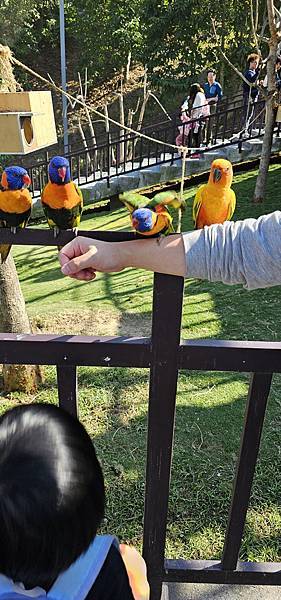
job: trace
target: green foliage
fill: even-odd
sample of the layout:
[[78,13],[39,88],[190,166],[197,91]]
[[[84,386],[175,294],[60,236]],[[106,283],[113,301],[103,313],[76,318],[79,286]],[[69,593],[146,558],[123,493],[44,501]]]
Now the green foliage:
[[2,0],[0,7],[0,35],[1,43],[8,45],[17,53],[18,57],[24,57],[29,54],[39,52],[45,43],[52,44],[58,44],[58,6],[56,0],[40,0],[40,3],[35,0]]
[[[253,44],[250,19],[250,0],[230,0],[227,4],[216,0],[210,3],[209,0],[188,0],[160,0],[156,3],[152,0],[148,0],[144,4],[143,22],[146,24],[144,37],[145,41],[143,48],[143,59],[148,65],[154,81],[160,80],[166,86],[188,80],[193,83],[208,66],[216,66],[219,71],[222,59],[217,46],[226,50],[227,55],[238,67],[243,69],[247,53],[253,49]],[[218,37],[217,41],[212,26],[211,19],[215,20]]]
[[[170,0],[137,0],[133,3],[123,0],[65,0],[65,19],[67,48],[70,54],[76,50],[78,66],[81,70],[87,66],[89,75],[94,80],[105,80],[126,66],[128,53],[131,52],[133,62],[140,61],[148,66],[150,76],[154,85],[164,88],[178,88],[202,78],[202,74],[208,66],[217,67],[219,72],[233,79],[233,72],[224,62],[219,51],[219,46],[225,50],[229,58],[240,69],[244,68],[246,55],[254,49],[250,15],[251,0],[229,0],[228,4],[217,0]],[[54,47],[59,53],[59,0],[2,0],[0,7],[0,42],[9,44],[19,58],[27,58],[32,67],[36,63],[36,55],[45,52]],[[265,0],[259,0],[259,23],[263,21]],[[216,24],[218,39],[216,39],[212,27],[212,18]]]
[[81,51],[81,62],[83,67],[88,65],[90,76],[98,78],[109,75],[126,65],[128,52],[132,52],[134,59],[138,59],[142,41],[142,37],[140,25],[140,10],[143,0],[137,0],[132,4],[124,0],[102,0],[97,3],[92,0],[73,0],[67,4],[67,21],[69,34],[79,40],[79,47]]

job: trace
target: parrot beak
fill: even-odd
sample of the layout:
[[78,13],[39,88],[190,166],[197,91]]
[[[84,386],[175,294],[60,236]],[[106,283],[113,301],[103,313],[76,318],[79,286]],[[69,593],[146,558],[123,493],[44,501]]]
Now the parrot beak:
[[1,185],[4,189],[8,189],[8,184],[7,177],[5,172],[2,173],[1,181]]
[[62,182],[64,182],[66,175],[66,167],[60,167],[62,168],[58,168],[58,172],[60,179],[61,177]]
[[222,173],[220,169],[219,168],[215,168],[213,172],[213,182],[215,183],[219,181],[220,181],[221,177],[222,177]]
[[22,179],[23,179],[24,186],[25,184],[27,187],[31,184],[31,180],[28,174],[25,174]]

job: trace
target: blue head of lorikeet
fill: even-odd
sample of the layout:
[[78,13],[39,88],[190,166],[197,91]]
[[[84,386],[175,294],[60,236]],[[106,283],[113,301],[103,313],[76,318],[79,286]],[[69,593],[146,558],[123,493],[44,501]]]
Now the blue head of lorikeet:
[[17,166],[10,166],[5,169],[2,175],[1,182],[2,187],[7,190],[7,189],[12,190],[20,190],[30,185],[31,181],[29,176],[27,172],[23,167]]
[[157,216],[155,212],[148,208],[141,208],[134,210],[131,216],[133,228],[142,233],[151,231],[153,228],[157,219]]
[[56,184],[61,185],[69,183],[71,179],[69,161],[65,158],[60,156],[56,156],[51,159],[49,166],[49,177],[51,182]]

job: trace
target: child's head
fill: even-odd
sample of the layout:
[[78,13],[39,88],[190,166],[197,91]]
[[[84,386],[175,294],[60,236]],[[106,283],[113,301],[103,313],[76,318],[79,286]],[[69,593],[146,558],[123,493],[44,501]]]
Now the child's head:
[[23,582],[27,587],[40,586],[46,588],[86,550],[94,538],[103,516],[105,501],[103,475],[90,438],[80,423],[64,411],[52,405],[35,404],[16,407],[5,413],[0,420],[0,572],[16,581]]

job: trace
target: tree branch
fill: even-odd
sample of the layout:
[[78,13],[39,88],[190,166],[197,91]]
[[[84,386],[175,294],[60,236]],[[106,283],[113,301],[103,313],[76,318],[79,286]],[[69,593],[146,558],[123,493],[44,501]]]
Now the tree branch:
[[228,64],[243,81],[246,82],[249,87],[249,88],[258,87],[250,82],[249,82],[247,78],[243,75],[241,71],[235,67],[235,65],[231,62],[223,51],[220,47],[219,42],[219,40],[216,29],[214,19],[211,19],[214,32],[217,44],[217,48],[223,57],[224,59]]
[[253,0],[250,0],[250,12],[252,31],[253,35],[255,43],[255,44],[258,54],[262,55],[261,54],[260,48],[258,42],[257,32],[258,8],[258,0],[256,0],[256,19],[254,19],[254,13],[253,4]]

